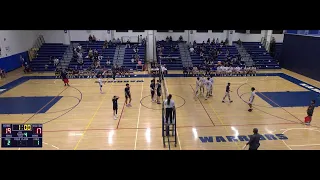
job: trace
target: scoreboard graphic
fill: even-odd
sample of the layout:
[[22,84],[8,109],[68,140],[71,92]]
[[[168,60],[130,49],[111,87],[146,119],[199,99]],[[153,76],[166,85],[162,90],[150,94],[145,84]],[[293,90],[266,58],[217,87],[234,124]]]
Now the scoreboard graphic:
[[41,148],[42,146],[42,141],[43,125],[41,124],[2,124],[1,133],[2,134],[1,139],[1,147],[4,148]]

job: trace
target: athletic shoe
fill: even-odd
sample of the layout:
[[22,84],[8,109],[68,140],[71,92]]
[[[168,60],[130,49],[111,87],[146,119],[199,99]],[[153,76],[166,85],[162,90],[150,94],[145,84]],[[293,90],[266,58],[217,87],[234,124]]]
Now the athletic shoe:
[[234,102],[232,101],[231,99],[230,103]]
[[222,101],[222,103],[225,103],[225,101]]
[[250,109],[247,111],[252,112],[252,109]]
[[115,115],[114,118],[115,121],[117,119]]

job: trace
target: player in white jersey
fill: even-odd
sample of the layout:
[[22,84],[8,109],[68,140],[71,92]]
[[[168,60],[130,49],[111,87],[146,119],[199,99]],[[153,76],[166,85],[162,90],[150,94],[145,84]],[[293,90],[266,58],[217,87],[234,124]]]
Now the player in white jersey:
[[238,76],[240,75],[240,70],[242,69],[238,66],[236,67],[235,68],[235,75]]
[[211,82],[209,77],[208,77],[205,83],[206,89],[206,93],[207,91],[205,99],[206,101],[209,96],[210,98],[210,94],[212,86]]
[[252,108],[253,102],[255,98],[255,89],[253,86],[251,89],[251,92],[252,90],[251,95],[249,99],[249,104],[248,102],[249,107],[248,111],[251,112],[252,112]]
[[214,81],[212,75],[209,80],[211,84],[210,94],[208,95],[212,96],[213,89],[213,85]]
[[201,78],[197,77],[196,84],[196,90],[195,95],[197,98],[198,94],[200,87],[201,84],[200,79]]
[[99,86],[100,88],[100,92],[102,95],[103,91],[102,93],[102,88],[103,84],[102,86],[103,82],[101,78],[101,75],[98,80]]
[[204,94],[204,90],[205,82],[206,80],[204,76],[202,75],[200,78],[200,94],[201,92],[203,96]]
[[251,71],[252,69],[252,73],[255,77],[256,76],[257,70],[255,66],[252,66]]

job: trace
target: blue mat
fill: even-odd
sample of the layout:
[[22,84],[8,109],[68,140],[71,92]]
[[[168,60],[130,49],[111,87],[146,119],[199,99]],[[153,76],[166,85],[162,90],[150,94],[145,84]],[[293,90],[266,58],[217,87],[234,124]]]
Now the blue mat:
[[272,106],[275,107],[280,107],[278,106],[285,107],[298,107],[309,106],[311,102],[312,99],[316,100],[316,106],[319,106],[320,96],[320,95],[310,91],[303,91],[301,92],[257,92],[256,94],[261,98]]
[[63,97],[61,96],[56,97],[54,96],[48,96],[44,97],[6,97],[0,98],[0,114],[33,114],[38,112],[39,113],[44,113],[46,112]]

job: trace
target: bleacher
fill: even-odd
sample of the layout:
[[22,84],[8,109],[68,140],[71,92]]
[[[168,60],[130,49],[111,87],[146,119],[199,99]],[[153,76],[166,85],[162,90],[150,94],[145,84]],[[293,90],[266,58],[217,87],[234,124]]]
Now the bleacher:
[[[234,46],[226,46],[220,47],[220,44],[216,44],[212,45],[207,45],[206,48],[208,51],[204,53],[204,57],[208,56],[208,52],[211,46],[213,49],[214,47],[218,48],[218,47],[220,48],[222,53],[220,54],[219,55],[214,63],[215,64],[217,64],[218,61],[220,61],[222,62],[226,60],[226,53],[228,49],[229,51],[229,55],[233,57],[237,56],[239,54],[237,48]],[[196,53],[190,54],[192,61],[193,65],[196,66],[202,64],[204,61],[204,59],[201,59],[200,56],[200,52],[198,52]],[[197,44],[197,46],[203,45],[201,44]]]
[[[108,67],[111,67],[113,63],[113,60],[116,48],[116,45],[112,46],[109,46],[109,48],[103,49],[103,47],[104,41],[97,41],[93,43],[89,43],[88,41],[74,41],[71,43],[78,43],[82,46],[83,52],[83,61],[84,63],[82,68],[85,69],[89,68],[93,62],[88,58],[86,58],[90,49],[94,50],[95,49],[98,51],[99,55],[103,56],[102,60],[100,61],[100,65],[102,66],[106,66],[107,57],[111,58],[110,59],[111,65]],[[77,61],[71,61],[68,68],[73,69],[78,65]]]
[[[124,57],[123,66],[130,69],[136,70],[137,66],[138,63],[134,62],[132,63],[131,61],[132,57],[135,53],[132,47],[136,44],[131,44],[131,47],[125,49],[125,53]],[[146,45],[140,45],[142,46],[138,46],[138,53],[136,53],[140,56],[140,60],[142,60],[142,66],[145,62],[146,54]]]
[[[180,43],[179,41],[173,41],[169,42],[163,41],[158,41],[157,43],[157,47],[159,43],[161,45],[165,48],[164,49],[162,53],[162,58],[159,57],[159,54],[157,50],[157,54],[158,62],[161,58],[161,64],[165,64],[168,70],[182,70],[182,66],[181,57],[179,49],[176,51],[171,52],[171,45],[174,47]],[[168,58],[172,58],[173,59],[172,63],[171,61],[170,63]],[[170,56],[170,57],[167,56],[171,55]]]
[[243,46],[250,55],[254,62],[256,66],[260,69],[280,69],[279,65],[278,64],[270,55],[262,45],[260,42],[242,42],[242,44]]
[[[61,60],[68,46],[61,43],[46,43],[44,44],[43,44],[37,53],[38,54],[36,58],[31,61],[31,67],[32,71],[39,71],[37,72],[46,71],[54,71],[55,69],[53,62],[50,62],[50,56],[58,58]],[[45,69],[45,65],[48,65],[47,69]]]

